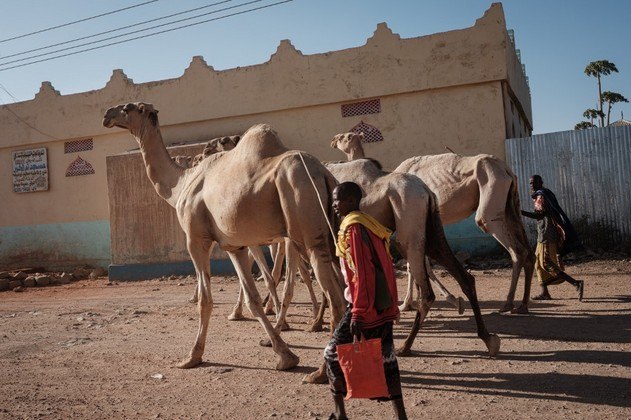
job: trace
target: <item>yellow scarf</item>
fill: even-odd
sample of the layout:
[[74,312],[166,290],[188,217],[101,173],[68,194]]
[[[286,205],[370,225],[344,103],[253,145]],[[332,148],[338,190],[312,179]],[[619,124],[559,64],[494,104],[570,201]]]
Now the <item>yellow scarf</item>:
[[341,223],[338,234],[338,239],[336,249],[336,255],[345,259],[354,272],[354,265],[350,253],[349,234],[347,230],[350,225],[358,223],[365,227],[380,238],[385,241],[386,249],[390,257],[389,247],[390,237],[393,233],[371,216],[360,211],[352,211],[345,216]]

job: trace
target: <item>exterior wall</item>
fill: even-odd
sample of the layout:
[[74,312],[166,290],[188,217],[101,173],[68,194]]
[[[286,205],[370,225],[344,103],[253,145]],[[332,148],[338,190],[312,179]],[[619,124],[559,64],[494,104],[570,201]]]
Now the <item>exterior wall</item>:
[[[507,161],[518,177],[522,209],[532,209],[532,201],[529,195],[529,178],[534,174],[542,175],[544,186],[552,190],[576,229],[582,241],[586,246],[596,249],[600,248],[609,250],[618,249],[627,252],[631,249],[631,199],[628,183],[631,178],[631,126],[620,126],[542,134],[526,138],[515,138],[506,140]],[[535,223],[526,218],[526,226],[532,241],[536,239]]]
[[[0,216],[0,238],[11,230],[12,240],[0,239],[0,265],[29,264],[27,255],[56,262],[59,246],[78,239],[66,233],[76,224],[93,225],[82,238],[77,246],[95,256],[89,260],[76,254],[77,260],[100,264],[110,258],[104,227],[111,221],[107,196],[106,157],[138,147],[127,132],[101,127],[101,120],[106,108],[119,103],[141,101],[152,103],[159,109],[163,136],[167,144],[179,142],[195,143],[219,136],[241,133],[254,123],[267,122],[276,129],[287,146],[304,150],[323,160],[341,160],[344,156],[328,147],[332,135],[349,130],[361,121],[377,127],[385,138],[383,142],[366,144],[366,151],[391,169],[406,158],[415,155],[444,152],[446,146],[461,154],[491,153],[503,158],[508,121],[507,96],[516,103],[528,126],[532,127],[529,92],[507,33],[501,4],[495,4],[470,28],[403,40],[382,23],[362,47],[306,56],[284,40],[267,63],[217,72],[200,57],[194,57],[190,65],[179,78],[135,85],[121,70],[115,70],[110,80],[103,89],[71,95],[61,95],[46,81],[34,100],[9,105],[28,125],[16,120],[13,114],[0,107],[0,157],[1,195],[6,203]],[[47,192],[16,194],[11,189],[11,151],[40,147],[48,147],[50,188]],[[94,150],[78,154],[93,165],[96,174],[70,178],[64,176],[67,165],[78,156],[63,154],[63,142],[87,137],[94,138]],[[381,113],[343,118],[341,104],[380,98]],[[53,248],[40,238],[49,235],[48,225],[62,227]]]

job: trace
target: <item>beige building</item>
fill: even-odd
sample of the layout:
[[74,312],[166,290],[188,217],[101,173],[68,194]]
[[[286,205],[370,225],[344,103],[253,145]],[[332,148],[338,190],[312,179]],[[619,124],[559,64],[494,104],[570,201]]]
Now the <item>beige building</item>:
[[[106,266],[117,258],[112,255],[106,157],[123,153],[138,147],[129,132],[101,127],[103,112],[112,105],[133,101],[150,102],[158,109],[164,138],[168,144],[197,143],[219,136],[241,133],[257,122],[271,123],[288,147],[305,150],[323,160],[342,160],[342,155],[328,146],[333,134],[354,130],[367,133],[366,152],[391,169],[410,156],[445,152],[445,146],[461,154],[491,153],[504,159],[504,139],[531,135],[532,119],[529,86],[506,27],[502,6],[495,2],[472,27],[403,40],[382,22],[363,46],[305,56],[287,40],[281,41],[276,52],[265,63],[217,72],[200,57],[195,57],[180,78],[136,84],[117,69],[103,89],[62,96],[46,81],[33,100],[0,107],[0,195],[4,204],[0,217],[0,266],[43,265],[49,267],[75,265],[79,263]],[[155,257],[154,262],[187,258],[179,250]],[[453,235],[458,240],[458,228]]]

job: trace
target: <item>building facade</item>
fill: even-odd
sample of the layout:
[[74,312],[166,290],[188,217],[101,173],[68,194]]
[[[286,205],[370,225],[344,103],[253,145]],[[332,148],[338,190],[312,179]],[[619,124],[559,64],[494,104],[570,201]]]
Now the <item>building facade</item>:
[[[271,124],[289,148],[305,150],[324,161],[342,160],[341,153],[330,148],[330,141],[336,133],[356,130],[367,133],[366,153],[391,169],[410,156],[446,152],[446,147],[460,154],[490,153],[504,159],[504,139],[531,135],[532,125],[530,94],[527,80],[507,28],[501,4],[495,3],[469,28],[413,38],[403,39],[382,23],[363,46],[305,56],[287,40],[281,41],[277,50],[266,63],[217,72],[200,57],[195,57],[180,78],[137,84],[117,69],[103,89],[63,96],[45,81],[33,100],[0,107],[0,195],[4,204],[0,217],[0,267],[37,265],[51,267],[85,264],[107,266],[113,261],[106,158],[138,148],[136,143],[127,131],[106,129],[100,125],[105,110],[115,104],[136,101],[152,103],[158,111],[166,144],[195,144],[220,136],[242,133],[251,125],[263,122]],[[465,247],[469,239],[484,236],[471,221],[471,229],[456,226],[452,231],[454,240]]]

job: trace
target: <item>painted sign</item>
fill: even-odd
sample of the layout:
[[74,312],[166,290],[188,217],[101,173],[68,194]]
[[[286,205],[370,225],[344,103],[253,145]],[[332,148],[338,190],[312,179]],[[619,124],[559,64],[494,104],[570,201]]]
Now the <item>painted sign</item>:
[[16,151],[12,151],[13,165],[13,192],[20,193],[42,191],[48,190],[48,175],[47,152],[46,148],[35,149]]

